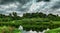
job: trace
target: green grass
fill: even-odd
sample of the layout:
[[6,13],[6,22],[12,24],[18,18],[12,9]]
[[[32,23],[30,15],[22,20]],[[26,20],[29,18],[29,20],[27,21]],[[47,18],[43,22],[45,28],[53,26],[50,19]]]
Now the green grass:
[[55,28],[57,29],[53,29],[45,32],[46,33],[60,33],[60,28]]
[[21,33],[21,31],[16,28],[8,26],[9,27],[5,26],[0,26],[0,33]]

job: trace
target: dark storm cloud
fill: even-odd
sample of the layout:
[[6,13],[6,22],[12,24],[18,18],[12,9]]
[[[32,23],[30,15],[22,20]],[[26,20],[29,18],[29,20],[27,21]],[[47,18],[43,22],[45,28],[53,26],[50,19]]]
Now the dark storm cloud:
[[[28,2],[32,0],[1,0],[0,4],[4,4],[17,1],[23,4],[27,3]],[[47,1],[47,2],[51,0],[37,0],[37,2],[43,1]]]
[[60,2],[56,2],[54,6],[51,8],[55,9],[59,9],[60,7]]
[[51,0],[45,0],[43,1],[47,1],[47,2]]
[[42,0],[37,0],[37,2],[40,2]]
[[51,0],[37,0],[37,2],[43,1],[48,2]]
[[53,9],[59,9],[60,7],[60,5],[56,5],[51,8]]
[[24,4],[32,0],[1,0],[0,4],[5,4],[13,2],[17,2],[16,1],[21,3]]
[[23,4],[27,3],[28,2],[32,0],[16,0],[19,2]]
[[0,0],[1,1],[0,4],[4,4],[12,2],[14,2],[14,0]]
[[[27,12],[31,13],[29,12],[43,12],[48,14],[49,13],[56,13],[56,11],[59,15],[60,9],[60,0],[0,0],[0,13],[8,14],[8,13],[16,11],[14,12],[17,12],[19,14],[23,14],[23,13]],[[59,11],[59,12],[58,13],[58,11]]]

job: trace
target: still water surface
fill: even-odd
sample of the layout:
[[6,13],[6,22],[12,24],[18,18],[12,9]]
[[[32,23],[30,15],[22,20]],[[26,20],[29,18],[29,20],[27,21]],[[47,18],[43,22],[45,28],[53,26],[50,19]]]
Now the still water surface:
[[38,32],[30,30],[31,31],[22,31],[22,33],[45,33],[43,32]]
[[19,26],[19,31],[20,29],[22,33],[44,33],[44,32],[49,30],[50,29],[43,30],[42,32],[38,31],[40,32],[29,30],[31,31],[27,31],[23,30],[23,27],[21,26]]

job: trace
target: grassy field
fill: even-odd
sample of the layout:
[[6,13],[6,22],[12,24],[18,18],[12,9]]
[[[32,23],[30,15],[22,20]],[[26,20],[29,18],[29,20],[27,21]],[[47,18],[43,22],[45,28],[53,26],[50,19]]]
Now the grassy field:
[[46,33],[60,33],[60,28],[55,28],[57,29],[53,29],[45,32]]
[[6,26],[0,26],[0,33],[21,33],[21,31],[14,27]]

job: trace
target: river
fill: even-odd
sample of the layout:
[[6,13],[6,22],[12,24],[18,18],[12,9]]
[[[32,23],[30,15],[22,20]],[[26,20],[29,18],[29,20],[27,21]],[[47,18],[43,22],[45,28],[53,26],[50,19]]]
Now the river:
[[29,30],[31,31],[27,31],[23,30],[23,27],[21,26],[19,26],[19,30],[23,33],[44,33],[44,32],[49,30],[49,28],[46,28],[48,29],[41,31],[43,32],[38,31],[40,32]]
[[29,30],[31,31],[22,31],[22,33],[43,33],[45,32],[40,32]]

